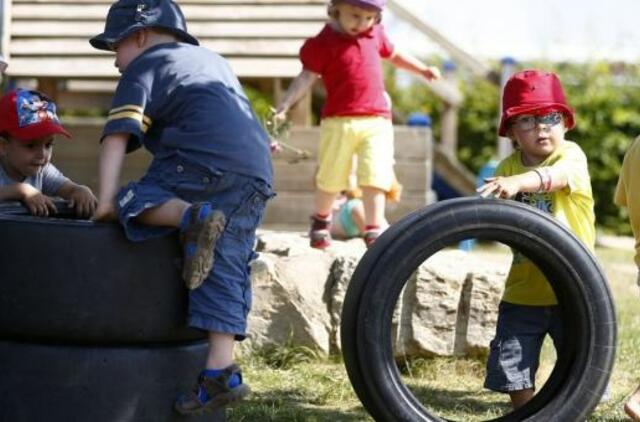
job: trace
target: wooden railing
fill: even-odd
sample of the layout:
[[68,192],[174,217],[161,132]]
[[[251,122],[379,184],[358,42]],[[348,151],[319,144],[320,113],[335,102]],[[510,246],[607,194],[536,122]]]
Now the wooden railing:
[[[290,162],[291,155],[284,152],[273,157],[274,173],[274,186],[279,195],[269,204],[265,218],[265,224],[273,226],[306,226],[313,209],[314,176],[316,169],[316,158],[319,135],[319,128],[294,128],[287,142],[295,147],[310,152],[310,158],[293,163]],[[395,129],[396,161],[395,171],[404,188],[401,201],[397,204],[388,204],[387,215],[390,221],[395,221],[410,212],[423,207],[434,200],[431,190],[432,174],[432,144],[431,133],[428,128],[413,128],[397,125]],[[98,188],[98,176],[97,167],[99,148],[99,141],[104,119],[65,119],[63,123],[74,137],[71,141],[61,141],[56,143],[52,161],[69,177],[94,189]],[[122,173],[122,181],[138,179],[143,175],[151,159],[150,154],[140,150],[127,156]]]

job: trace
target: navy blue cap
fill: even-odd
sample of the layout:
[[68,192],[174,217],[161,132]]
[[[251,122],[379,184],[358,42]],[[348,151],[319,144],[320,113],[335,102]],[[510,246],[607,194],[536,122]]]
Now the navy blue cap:
[[195,45],[199,45],[198,40],[187,32],[186,23],[184,16],[178,5],[173,0],[119,0],[110,7],[106,20],[104,32],[90,39],[90,44],[95,48],[103,50],[111,50],[110,46],[120,41],[137,30],[144,28],[162,28],[173,33],[184,42]]

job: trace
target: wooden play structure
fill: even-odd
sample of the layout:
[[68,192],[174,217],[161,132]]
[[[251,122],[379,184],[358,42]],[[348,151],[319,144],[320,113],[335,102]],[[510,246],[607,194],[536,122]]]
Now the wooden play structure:
[[[36,86],[56,99],[62,110],[108,110],[118,75],[112,54],[94,49],[88,43],[89,37],[102,31],[110,0],[1,0],[1,53],[9,62],[8,75],[15,84]],[[196,36],[202,44],[226,57],[243,84],[271,95],[276,104],[289,82],[300,70],[298,51],[304,39],[317,33],[326,20],[326,0],[178,0],[187,18],[189,32]],[[405,189],[402,203],[389,208],[389,217],[392,221],[435,200],[431,187],[433,170],[460,194],[472,194],[475,187],[474,176],[457,161],[457,113],[463,98],[451,74],[429,87],[444,103],[440,142],[432,142],[430,128],[396,127],[396,172]],[[279,194],[270,206],[264,223],[274,225],[306,225],[311,210],[315,157],[291,165],[285,155],[274,157],[275,187]],[[58,142],[54,160],[68,175],[96,188],[99,132],[104,120],[100,118],[68,118],[64,121],[76,139],[71,143]],[[443,48],[457,64],[482,77],[488,77],[489,69],[449,41],[429,25],[412,14],[400,0],[389,0],[387,9],[396,17],[405,21]],[[311,126],[311,94],[300,101],[291,114],[294,125],[288,143],[315,153],[319,128]],[[150,159],[146,153],[134,153],[127,161],[123,177],[139,177]],[[314,95],[323,95],[318,86]]]

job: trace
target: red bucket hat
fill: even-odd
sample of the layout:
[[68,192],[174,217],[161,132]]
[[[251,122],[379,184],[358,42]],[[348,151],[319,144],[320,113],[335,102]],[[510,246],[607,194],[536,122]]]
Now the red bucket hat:
[[18,89],[6,93],[0,100],[0,134],[6,133],[12,138],[22,141],[28,141],[56,134],[61,134],[71,139],[70,134],[64,129],[60,122],[56,113],[56,106],[54,102],[43,94],[37,91]]
[[511,76],[504,88],[502,103],[502,114],[498,134],[502,136],[506,136],[508,121],[515,116],[525,114],[542,114],[555,111],[561,111],[566,117],[566,129],[571,129],[575,126],[574,111],[568,104],[561,84],[558,78],[554,73],[535,70],[524,70]]
[[379,11],[383,10],[386,4],[386,0],[332,0],[330,5],[335,5],[339,3],[347,3],[359,7],[366,9],[371,9]]

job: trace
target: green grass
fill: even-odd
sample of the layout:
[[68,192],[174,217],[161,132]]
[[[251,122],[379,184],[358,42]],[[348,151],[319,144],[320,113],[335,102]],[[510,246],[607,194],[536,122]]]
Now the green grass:
[[[248,353],[240,359],[246,382],[250,384],[254,394],[239,406],[227,411],[228,421],[371,421],[353,392],[340,357],[324,357],[315,351],[289,343],[283,346]],[[508,398],[504,395],[492,393],[482,388],[485,362],[481,359],[463,358],[416,359],[402,368],[404,380],[418,398],[439,416],[461,421],[484,420],[494,418],[509,411]],[[622,407],[626,398],[636,387],[640,378],[640,296],[636,282],[636,269],[633,263],[633,252],[609,249],[597,249],[597,255],[606,272],[613,291],[618,313],[618,349],[614,371],[611,381],[612,397],[610,401],[600,404],[588,421],[626,421]],[[538,379],[541,385],[551,371],[555,359],[552,347],[545,343]],[[503,253],[499,250],[483,250],[482,254]]]

